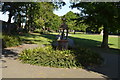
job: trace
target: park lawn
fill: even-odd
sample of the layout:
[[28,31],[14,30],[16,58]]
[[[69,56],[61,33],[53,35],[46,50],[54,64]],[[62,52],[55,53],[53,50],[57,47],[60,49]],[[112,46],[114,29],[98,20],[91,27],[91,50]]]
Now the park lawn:
[[[83,34],[71,34],[70,36],[74,38],[78,38],[80,39],[76,40],[76,45],[77,43],[82,45],[83,46],[87,46],[91,47],[100,46],[102,41],[102,35],[97,35]],[[108,43],[110,48],[114,48],[118,49],[118,37],[113,37],[109,36],[109,43]]]
[[[102,53],[104,49],[99,48],[101,44],[102,40],[102,35],[98,35],[84,34],[76,33],[78,34],[70,34],[69,37],[70,38],[74,40],[76,46],[84,47],[89,48],[91,48],[96,51],[97,50],[102,51]],[[60,34],[58,33],[43,34],[35,33],[29,33],[22,36],[19,36],[22,40],[23,43],[27,43],[30,44],[28,43],[43,45],[43,44],[46,45],[50,45],[52,42],[57,40],[56,36],[54,36]],[[118,37],[109,37],[109,45],[111,49],[108,50],[107,53],[117,53],[119,48],[118,47]]]
[[35,44],[44,45],[42,44],[47,45],[51,44],[51,42],[55,40],[55,36],[47,34],[48,35],[45,35],[37,33],[26,33],[26,34],[19,36],[22,41],[22,43],[33,44]]
[[[74,40],[75,44],[80,46],[87,47],[97,47],[95,46],[99,47],[101,45],[103,36],[102,35],[98,35],[88,34],[77,33],[75,34],[71,34],[70,33],[69,38],[72,38]],[[108,43],[110,48],[120,49],[118,48],[120,48],[119,45],[118,40],[119,42],[120,37],[117,37],[109,36],[109,43]],[[57,33],[51,33],[57,35],[59,34]]]
[[[78,34],[70,34],[69,37],[70,38],[74,40],[75,44],[83,47],[97,47],[95,46],[99,47],[101,45],[102,39],[102,35],[98,35],[84,34],[76,33]],[[58,35],[58,33],[45,34],[33,33],[28,33],[30,34],[26,34],[22,36],[18,36],[21,38],[23,42],[28,43],[43,44],[50,44],[57,39],[55,35]],[[109,36],[109,47],[112,48],[119,49],[118,44],[118,37],[113,37]]]
[[[115,37],[109,36],[109,45],[110,49],[104,49],[100,48],[100,46],[102,42],[102,35],[98,35],[88,34],[77,33],[75,34],[69,34],[69,38],[74,40],[76,46],[78,46],[92,49],[92,50],[97,52],[100,53],[110,53],[115,54],[119,53],[119,51],[120,47],[118,47],[120,44],[118,41],[120,40],[120,36],[119,38],[117,37]],[[59,34],[57,33],[51,33],[57,35]]]

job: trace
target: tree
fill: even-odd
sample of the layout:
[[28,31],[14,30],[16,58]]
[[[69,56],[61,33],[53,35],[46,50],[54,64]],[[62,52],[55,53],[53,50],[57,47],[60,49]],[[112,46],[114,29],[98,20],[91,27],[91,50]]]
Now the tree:
[[24,4],[23,3],[13,2],[4,2],[2,6],[2,10],[3,14],[7,12],[9,12],[8,17],[8,23],[11,23],[11,18],[17,14],[21,11],[22,11],[22,7],[20,7]]
[[[2,10],[3,14],[7,12],[9,12],[8,17],[8,22],[7,20],[8,24],[11,23],[11,18],[16,15],[19,14],[20,14],[21,8],[20,6],[21,4],[22,3],[18,4],[20,3],[15,2],[17,3],[8,2],[4,2],[2,5]],[[10,25],[8,26],[7,27],[9,35],[11,32],[10,33],[11,29],[11,26]],[[19,16],[20,18],[20,15]],[[20,21],[20,20],[19,19],[19,21]],[[16,29],[17,29],[17,28],[16,27]]]
[[79,15],[74,13],[71,11],[69,12],[65,15],[62,17],[66,18],[66,19],[69,29],[74,30],[74,35],[75,33],[75,31],[80,30],[78,31],[82,30],[80,31],[86,31],[87,25],[86,25],[83,23],[79,23],[77,20],[77,19],[79,16]]
[[32,12],[34,11],[33,17],[33,21],[37,27],[38,28],[44,28],[42,27],[46,28],[50,28],[56,30],[60,24],[60,20],[61,21],[59,16],[55,15],[53,12],[53,11],[56,7],[55,6],[57,5],[55,5],[51,2],[52,3],[48,2],[41,2],[43,3],[38,3],[37,2],[36,7]]
[[3,6],[2,11],[4,13],[9,12],[9,17],[8,22],[11,23],[11,19],[13,16],[14,22],[15,23],[17,24],[19,28],[17,29],[23,28],[21,25],[21,23],[25,23],[25,29],[27,32],[32,31],[35,27],[36,26],[42,27],[44,26],[48,26],[48,23],[50,26],[50,20],[51,22],[53,15],[54,17],[53,12],[53,10],[56,8],[54,4],[51,2],[39,2],[41,3],[30,2],[24,3],[26,2],[17,3],[19,2],[5,2],[4,4],[3,2],[2,8]]
[[91,26],[95,27],[95,26],[99,28],[99,27],[103,26],[103,31],[104,29],[103,34],[104,32],[103,36],[103,40],[101,46],[101,47],[106,48],[108,48],[108,36],[110,29],[114,29],[115,30],[119,29],[120,25],[119,27],[120,22],[119,24],[120,16],[120,3],[109,3],[101,2],[103,3],[95,2],[90,2],[88,3],[81,3],[73,4],[72,8],[73,6],[73,8],[76,7],[80,10],[81,10],[81,17],[77,20],[79,21],[83,20],[83,22]]
[[61,19],[62,18],[57,15],[53,14],[52,15],[50,21],[49,20],[50,25],[45,25],[47,26],[51,26],[49,27],[53,30],[58,30],[62,22]]

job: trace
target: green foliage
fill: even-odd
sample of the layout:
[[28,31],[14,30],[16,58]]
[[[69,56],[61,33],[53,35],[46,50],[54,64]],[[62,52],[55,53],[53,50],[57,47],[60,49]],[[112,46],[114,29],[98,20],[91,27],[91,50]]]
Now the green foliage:
[[78,60],[78,63],[80,63],[84,66],[94,66],[102,64],[103,59],[102,59],[100,55],[94,52],[87,48],[82,48],[78,46],[79,47],[77,47],[74,49],[75,55],[78,55],[76,56]]
[[35,28],[34,33],[40,33],[41,29],[36,29]]
[[37,27],[35,28],[40,28],[38,29],[42,28],[46,27],[44,28],[49,28],[54,30],[58,30],[57,29],[60,24],[60,20],[61,21],[59,17],[60,16],[55,15],[53,12],[53,11],[55,7],[56,6],[52,3],[48,2],[43,2],[39,3],[36,3],[35,9],[31,12],[33,12],[33,22],[36,24],[33,24]]
[[43,27],[45,23],[43,19],[41,18],[40,18],[35,21],[36,25],[37,26],[42,28]]
[[93,30],[94,32],[96,28],[97,32],[99,28],[103,26],[103,30],[104,32],[103,36],[103,40],[101,44],[101,47],[104,48],[109,48],[108,45],[108,32],[111,31],[115,31],[120,29],[120,6],[119,8],[120,2],[117,3],[115,2],[112,3],[112,2],[107,3],[109,2],[105,2],[99,3],[101,2],[95,2],[83,3],[79,2],[81,3],[73,4],[72,8],[73,7],[77,8],[76,7],[80,10],[81,10],[81,13],[79,14],[83,15],[76,21],[79,21],[81,23],[80,21],[83,20],[82,22],[87,24],[94,29]]
[[56,36],[55,36],[48,34],[41,34],[41,32],[39,33],[27,33],[23,35],[19,36],[23,43],[28,43],[32,44],[30,43],[34,44],[32,43],[37,44],[44,45],[48,45],[52,43],[52,41],[56,40]]
[[43,30],[39,33],[42,34],[49,34],[49,33],[46,29],[45,31]]
[[60,17],[54,14],[52,15],[50,16],[52,16],[49,22],[51,24],[49,25],[47,26],[49,27],[53,30],[58,30],[62,22]]
[[80,17],[80,16],[76,14],[71,11],[69,12],[65,15],[62,17],[65,17],[68,25],[69,29],[73,30],[77,30],[86,31],[86,29],[88,26],[83,23],[79,23],[79,21],[75,20]]
[[77,21],[73,20],[71,20],[77,18],[77,15],[71,11],[69,12],[65,15],[62,17],[66,18],[67,26],[68,24],[69,29],[73,30],[75,26],[75,22]]
[[19,37],[15,36],[3,35],[3,47],[11,47],[20,45],[21,41]]
[[46,47],[40,47],[35,49],[31,49],[25,50],[19,55],[19,59],[23,61],[25,63],[27,63],[37,65],[46,66],[55,67],[68,68],[79,67],[77,68],[81,67],[92,66],[101,64],[102,60],[102,58],[96,53],[95,53],[88,49],[77,48],[77,52],[76,50],[65,50],[63,51],[51,49],[53,48],[49,46]]
[[36,29],[35,28],[34,33],[46,34],[49,34],[49,31],[40,29]]
[[74,30],[78,30],[83,31],[85,32],[88,26],[88,25],[82,23],[80,24],[81,23],[78,24],[77,22],[76,27],[74,27]]
[[57,15],[53,14],[53,10],[58,6],[56,5],[51,2],[37,2],[39,3],[33,2],[20,2],[22,3],[16,2],[5,2],[2,6],[2,12],[4,13],[9,12],[9,17],[8,15],[9,19],[8,21],[10,24],[12,16],[15,24],[16,22],[17,26],[20,26],[17,28],[21,28],[23,29],[22,25],[21,24],[21,23],[25,23],[25,27],[24,28],[26,32],[28,32],[34,30],[36,28],[41,29],[39,28],[47,27],[56,29],[56,26],[57,28],[60,22],[59,17]]

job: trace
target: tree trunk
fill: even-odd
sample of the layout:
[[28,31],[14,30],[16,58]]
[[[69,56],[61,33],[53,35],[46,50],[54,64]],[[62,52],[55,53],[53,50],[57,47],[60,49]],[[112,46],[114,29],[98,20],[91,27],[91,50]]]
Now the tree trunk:
[[105,27],[104,26],[103,33],[103,40],[101,46],[103,48],[109,48],[108,43],[108,29]]
[[[8,21],[8,24],[11,23],[11,19],[12,17],[11,13],[7,16],[9,16],[8,19],[7,23]],[[7,25],[8,32],[6,33],[10,34],[10,31],[11,25]]]
[[11,23],[11,19],[12,17],[11,13],[7,16],[9,16],[8,19],[8,23]]

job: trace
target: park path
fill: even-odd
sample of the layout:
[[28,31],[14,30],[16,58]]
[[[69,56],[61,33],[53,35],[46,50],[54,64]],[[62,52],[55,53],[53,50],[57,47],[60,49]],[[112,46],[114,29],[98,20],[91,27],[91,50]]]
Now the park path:
[[[113,54],[109,54],[103,53],[104,54],[100,54],[105,58],[105,64],[102,66],[98,68],[92,70],[80,69],[70,69],[58,68],[54,68],[38,66],[28,64],[24,64],[20,62],[20,61],[16,59],[12,56],[12,57],[8,55],[9,56],[4,56],[2,59],[3,64],[2,67],[2,77],[5,78],[104,78],[103,80],[107,77],[116,78],[117,78],[118,67],[115,66],[118,66],[117,59],[118,61],[118,55]],[[7,50],[13,50],[11,51],[16,52],[18,53],[25,49],[31,48],[35,48],[39,46],[38,45],[32,44],[26,44],[16,47],[7,48]]]
[[100,53],[100,55],[104,58],[104,62],[102,66],[94,68],[95,69],[91,69],[91,71],[92,71],[103,74],[104,75],[105,75],[110,78],[119,78],[120,74],[120,68],[119,70],[120,64],[120,55],[115,53],[116,54],[104,53]]
[[103,75],[101,74],[96,73],[91,71],[87,71],[83,69],[71,69],[55,68],[45,67],[32,65],[28,64],[24,64],[17,60],[16,60],[5,58],[5,61],[8,61],[5,63],[3,63],[3,68],[2,75],[3,73],[2,77],[5,78],[102,78]]
[[6,48],[3,50],[5,54],[5,51],[9,50],[10,51],[14,52],[15,53],[19,53],[25,49],[32,49],[40,46],[36,44],[24,44],[14,47],[10,47]]

